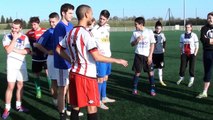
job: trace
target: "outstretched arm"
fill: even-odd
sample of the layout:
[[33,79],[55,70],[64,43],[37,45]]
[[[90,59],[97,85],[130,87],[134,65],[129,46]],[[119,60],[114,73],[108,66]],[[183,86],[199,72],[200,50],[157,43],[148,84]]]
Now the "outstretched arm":
[[128,65],[128,61],[121,59],[112,58],[103,56],[100,54],[99,54],[97,50],[92,51],[91,49],[90,52],[93,57],[95,61],[104,62],[114,63],[123,65],[125,67],[129,66]]

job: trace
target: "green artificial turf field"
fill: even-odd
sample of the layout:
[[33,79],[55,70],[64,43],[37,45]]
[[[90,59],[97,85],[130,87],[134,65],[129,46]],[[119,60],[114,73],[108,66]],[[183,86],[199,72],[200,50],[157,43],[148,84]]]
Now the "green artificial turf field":
[[[132,90],[132,78],[134,74],[131,70],[134,56],[134,48],[132,48],[129,42],[132,32],[111,32],[111,43],[112,57],[121,58],[128,60],[129,66],[125,68],[119,65],[113,64],[112,69],[112,73],[109,78],[108,86],[107,90],[108,96],[117,100],[116,103],[106,105],[111,109],[107,111],[99,109],[98,114],[100,120],[213,120],[213,88],[210,86],[208,98],[202,99],[196,99],[195,96],[202,91],[203,84],[202,47],[200,43],[199,53],[197,57],[195,72],[195,80],[194,85],[190,88],[187,87],[189,77],[187,69],[184,81],[179,86],[175,84],[179,77],[180,52],[179,47],[179,38],[182,31],[167,31],[169,32],[164,32],[167,39],[167,43],[165,57],[164,80],[167,85],[166,87],[160,86],[157,75],[155,75],[157,96],[153,97],[148,94],[149,83],[148,81],[147,74],[142,73],[139,81],[139,95],[135,96],[131,94]],[[8,120],[55,120],[59,119],[56,108],[52,104],[52,100],[48,89],[48,85],[45,79],[43,71],[41,80],[42,90],[42,99],[36,99],[34,89],[34,84],[32,80],[31,65],[31,57],[27,55],[29,77],[29,81],[25,83],[23,105],[30,109],[30,113],[19,113],[12,109],[11,113]],[[2,114],[4,107],[4,97],[7,84],[6,79],[6,55],[1,44],[0,46],[0,95],[0,109]],[[85,115],[79,119],[81,120],[86,120],[86,110],[85,108],[81,110]],[[12,101],[12,108],[15,107],[15,92]],[[0,39],[2,41],[2,36],[1,34]],[[197,30],[196,33],[200,33]]]

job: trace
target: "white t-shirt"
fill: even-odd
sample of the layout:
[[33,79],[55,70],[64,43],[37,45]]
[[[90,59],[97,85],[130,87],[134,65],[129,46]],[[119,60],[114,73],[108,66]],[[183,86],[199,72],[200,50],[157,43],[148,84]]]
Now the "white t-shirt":
[[68,48],[70,52],[71,63],[72,63],[71,67],[71,71],[85,76],[92,77],[96,78],[96,65],[95,61],[90,53],[90,50],[97,50],[97,46],[95,41],[90,32],[83,27],[79,26],[73,28],[70,32],[63,40],[59,42],[59,45],[64,48]]
[[[15,52],[11,51],[13,52],[11,52],[8,54],[7,55],[7,69],[26,69],[26,64],[25,55],[19,54]],[[30,48],[30,45],[28,37],[26,35],[22,34],[16,41],[14,49],[18,49],[22,50],[26,48]],[[5,47],[9,45],[10,45],[10,44],[12,40],[12,35],[10,34],[6,34],[3,39],[3,46]]]
[[95,25],[93,29],[91,31],[94,37],[97,44],[99,53],[104,56],[109,57],[111,57],[110,42],[110,38],[109,40],[110,34],[110,26],[107,24],[106,24],[102,26],[99,26],[98,24],[96,25]]
[[150,45],[155,43],[156,42],[154,36],[153,31],[149,29],[144,28],[144,30],[143,31],[139,31],[137,30],[133,31],[132,38],[131,36],[130,43],[131,43],[137,39],[138,37],[142,35],[144,39],[139,41],[137,45],[135,47],[135,53],[141,55],[147,56],[148,57],[150,50]]
[[198,48],[199,47],[199,43],[198,38],[196,34],[192,32],[190,36],[186,38],[185,35],[185,33],[181,34],[180,41],[180,46],[182,49],[182,51],[180,52],[185,53],[187,50],[191,53],[188,54],[194,54],[195,48]]

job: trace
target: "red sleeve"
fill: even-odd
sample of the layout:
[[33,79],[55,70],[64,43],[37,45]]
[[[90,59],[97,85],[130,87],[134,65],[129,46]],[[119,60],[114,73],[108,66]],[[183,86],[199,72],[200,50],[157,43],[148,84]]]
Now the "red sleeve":
[[89,52],[91,53],[99,50],[96,48],[92,48],[94,49],[90,49]]

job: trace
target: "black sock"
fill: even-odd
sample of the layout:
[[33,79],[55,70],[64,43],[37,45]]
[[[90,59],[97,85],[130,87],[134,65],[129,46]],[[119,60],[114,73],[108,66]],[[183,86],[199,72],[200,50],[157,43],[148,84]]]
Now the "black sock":
[[94,114],[87,114],[87,120],[98,120],[98,118],[97,113],[92,113]]
[[64,117],[66,117],[64,113],[59,113],[60,115],[60,120],[66,120],[66,118]]
[[79,120],[79,115],[78,117],[79,111],[80,110],[76,110],[72,109],[71,112],[70,120]]
[[67,110],[70,111],[72,110],[72,106],[69,104],[67,104]]

